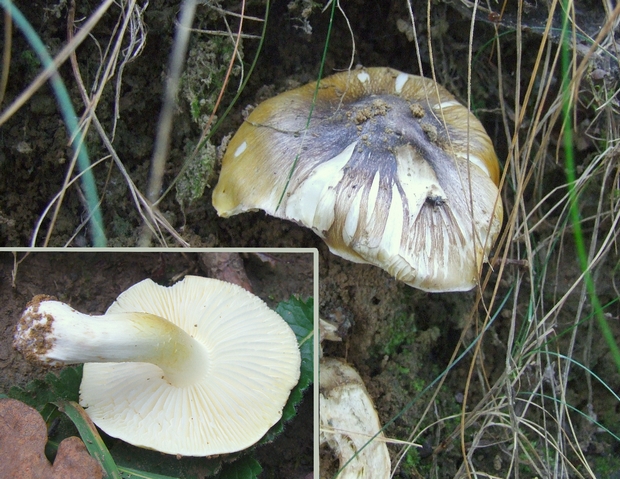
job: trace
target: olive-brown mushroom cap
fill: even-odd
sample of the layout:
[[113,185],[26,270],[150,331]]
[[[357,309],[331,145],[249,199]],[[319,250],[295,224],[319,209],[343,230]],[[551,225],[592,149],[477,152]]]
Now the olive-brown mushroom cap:
[[[480,122],[445,89],[431,80],[386,68],[369,68],[334,75],[314,83],[283,93],[260,104],[241,126],[229,144],[223,162],[219,181],[213,193],[213,204],[221,216],[227,217],[246,211],[261,209],[271,215],[290,220],[311,228],[326,242],[332,252],[352,261],[377,265],[407,284],[429,291],[455,291],[471,289],[478,281],[481,264],[485,261],[501,227],[502,207],[498,191],[499,167],[492,143]],[[316,103],[311,105],[316,90]]]

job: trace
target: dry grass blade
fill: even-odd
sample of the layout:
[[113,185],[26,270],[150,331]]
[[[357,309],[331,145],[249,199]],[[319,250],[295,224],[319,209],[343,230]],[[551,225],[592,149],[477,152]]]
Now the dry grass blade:
[[105,0],[91,16],[84,26],[80,33],[59,52],[54,59],[54,67],[43,70],[0,116],[0,126],[13,116],[18,109],[22,107],[43,84],[48,80],[87,37],[113,3],[113,0]]
[[[578,148],[596,150],[581,166],[573,185],[561,180],[550,183],[550,172],[557,171],[564,161],[561,145],[562,129],[562,98],[558,83],[561,45],[551,33],[560,8],[559,1],[548,2],[547,17],[535,51],[524,52],[526,21],[523,2],[518,2],[513,11],[515,24],[513,44],[501,39],[499,27],[506,3],[501,8],[493,47],[503,131],[509,145],[502,180],[504,200],[509,215],[497,252],[497,271],[489,271],[482,283],[480,308],[473,308],[461,338],[459,350],[471,344],[470,326],[478,342],[473,349],[466,381],[460,424],[442,432],[435,420],[430,427],[428,417],[445,377],[434,385],[427,404],[407,439],[418,442],[434,428],[442,439],[434,453],[438,465],[446,451],[459,435],[463,462],[455,477],[523,477],[523,470],[542,477],[595,477],[584,436],[597,414],[576,414],[573,395],[585,393],[590,410],[595,410],[597,399],[589,367],[601,358],[595,349],[597,331],[593,323],[583,273],[575,262],[569,210],[571,186],[584,207],[580,223],[587,233],[588,270],[601,283],[618,262],[617,247],[620,217],[618,143],[620,127],[618,123],[617,84],[608,75],[603,83],[588,76],[599,65],[616,65],[619,56],[611,33],[619,20],[620,7],[607,5],[605,23],[585,48],[574,38],[588,38],[573,7],[569,11],[574,29],[564,41],[572,43],[572,70],[570,80],[572,114],[580,134]],[[502,317],[509,321],[502,374],[485,355],[495,340],[479,335],[496,311],[498,294],[508,294],[512,304],[503,308]],[[470,26],[467,96],[472,98],[474,23],[488,13],[478,2],[469,2]],[[498,451],[496,472],[483,467],[477,454]],[[573,377],[573,361],[583,364],[584,390],[576,393]],[[417,52],[425,50],[418,39],[412,5],[408,1]],[[433,51],[437,46],[427,37],[432,69],[438,68]],[[428,32],[434,4],[427,2]],[[495,281],[493,291],[485,292],[487,281]],[[614,282],[601,289],[618,292]],[[529,265],[517,271],[510,263]],[[451,368],[458,354],[456,350],[447,368]],[[404,461],[407,451],[403,448],[398,461]],[[506,74],[507,66],[515,73],[512,79]],[[505,63],[509,56],[513,65]]]
[[[150,175],[147,190],[147,197],[152,205],[151,208],[156,209],[158,204],[172,187],[172,185],[161,195],[165,164],[169,151],[170,135],[175,104],[182,70],[196,7],[196,0],[188,0],[182,3],[182,13],[174,44],[174,49],[171,55],[171,62],[162,112],[160,117],[157,137],[152,159]],[[187,163],[196,158],[205,140],[211,132],[211,126],[214,120],[231,76],[232,68],[236,61],[243,65],[238,54],[243,33],[243,23],[245,18],[245,0],[241,4],[241,11],[238,30],[236,34],[228,33],[234,43],[233,52],[223,82],[213,109],[194,150]],[[151,229],[147,227],[143,232],[139,242],[140,246],[147,246],[150,242]],[[225,17],[229,12],[214,8]],[[254,20],[263,20],[250,17]]]
[[[76,49],[98,23],[107,11],[112,2],[106,2],[99,7],[97,11],[90,16],[81,29],[74,35],[75,25],[75,2],[72,2],[68,17],[67,30],[68,44],[56,58],[56,63],[62,62],[69,56],[85,107],[85,111],[81,119],[82,132],[87,133],[106,84],[113,76],[118,67],[115,102],[115,112],[118,112],[119,90],[124,66],[139,53],[144,43],[143,35],[145,30],[141,26],[141,16],[144,10],[137,7],[135,0],[133,0],[124,5],[125,9],[119,18],[116,38],[113,37],[105,52],[97,77],[93,80],[93,91],[89,94],[82,80],[76,56]],[[33,245],[37,242],[38,230],[51,205],[55,204],[44,242],[44,246],[48,244],[53,233],[56,221],[60,211],[65,193],[70,183],[75,161],[75,156],[66,174],[64,183],[57,197],[47,206],[39,220],[31,241]],[[130,35],[130,42],[129,47],[122,49],[128,30]],[[118,114],[114,115],[112,131],[113,137]]]
[[[83,131],[87,132],[94,122],[96,132],[109,154],[94,164],[98,164],[111,158],[125,180],[137,211],[161,244],[166,244],[166,234],[182,245],[188,245],[170,224],[165,217],[151,207],[150,203],[138,189],[123,164],[113,145],[117,122],[119,115],[120,93],[124,68],[142,52],[145,42],[146,30],[143,23],[143,15],[148,3],[140,6],[133,0],[123,3],[116,28],[106,47],[102,49],[101,65],[89,89],[84,83],[75,49],[66,49],[70,57],[73,71],[85,108],[81,120]],[[97,116],[97,110],[107,84],[114,80],[114,113],[109,134],[105,130]],[[65,180],[65,185],[44,211],[38,222],[33,238],[32,243],[36,243],[39,228],[53,205],[54,210],[46,238],[47,243],[53,231],[56,218],[60,209],[64,193],[73,181],[68,173]],[[90,31],[90,25],[96,24],[91,17],[74,37],[75,23],[74,17],[75,5],[73,2],[67,25],[69,45],[76,45],[76,39],[83,39]]]
[[[209,133],[225,91],[231,76],[232,69],[235,62],[241,60],[238,55],[243,28],[243,23],[246,18],[245,11],[245,0],[242,0],[241,5],[241,14],[238,15],[239,19],[239,24],[237,34],[233,35],[229,32],[230,37],[233,42],[233,52],[230,59],[221,88],[220,89],[213,109],[204,127],[200,138],[197,143],[196,147],[192,153],[192,157],[195,157],[202,146]],[[256,19],[254,16],[249,19],[263,21],[260,19]],[[222,12],[220,8],[220,13],[226,14],[230,14],[230,12]]]
[[[165,164],[169,151],[173,116],[181,73],[187,51],[192,22],[195,14],[196,0],[184,0],[181,7],[181,19],[177,26],[173,50],[170,57],[170,64],[163,105],[160,116],[155,146],[151,163],[151,171],[146,195],[150,202],[155,204],[158,199],[162,187]],[[144,238],[140,241],[144,247],[148,244],[148,239]]]

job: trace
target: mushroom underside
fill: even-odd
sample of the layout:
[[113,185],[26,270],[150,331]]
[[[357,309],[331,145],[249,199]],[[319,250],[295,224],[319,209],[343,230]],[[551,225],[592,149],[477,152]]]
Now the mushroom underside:
[[343,479],[386,479],[390,477],[391,463],[384,436],[381,432],[381,425],[376,410],[359,374],[342,360],[335,358],[323,358],[320,367],[320,423],[321,427],[320,442],[328,444],[337,457],[342,470],[339,475]]
[[236,285],[208,278],[188,276],[171,287],[162,287],[147,279],[123,292],[103,316],[89,316],[49,297],[34,297],[18,323],[14,344],[27,358],[48,364],[85,363],[80,391],[80,403],[96,425],[108,434],[135,445],[167,453],[188,456],[206,456],[236,452],[255,444],[280,418],[290,392],[299,380],[301,359],[295,334],[286,322],[257,297]]

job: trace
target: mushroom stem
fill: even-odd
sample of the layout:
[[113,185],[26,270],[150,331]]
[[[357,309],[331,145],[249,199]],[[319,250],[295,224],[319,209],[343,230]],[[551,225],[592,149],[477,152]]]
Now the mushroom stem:
[[146,362],[154,364],[161,368],[167,381],[173,386],[182,387],[193,383],[206,374],[209,363],[208,352],[205,347],[176,325],[165,319],[149,313],[117,313],[95,316],[80,313],[64,303],[47,298],[35,297],[30,303],[19,322],[15,339],[15,347],[28,358],[52,365],[98,362]]

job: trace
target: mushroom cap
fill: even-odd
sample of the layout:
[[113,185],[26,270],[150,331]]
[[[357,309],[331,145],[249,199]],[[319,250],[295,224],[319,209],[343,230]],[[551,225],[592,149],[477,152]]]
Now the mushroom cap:
[[229,144],[223,160],[219,181],[213,192],[213,204],[220,216],[227,217],[243,212],[260,209],[274,216],[294,221],[310,228],[326,242],[332,252],[354,262],[375,264],[407,284],[428,291],[468,291],[477,283],[482,262],[486,259],[501,227],[503,211],[498,189],[499,165],[492,143],[480,122],[444,88],[431,80],[386,68],[368,68],[334,75],[320,81],[286,92],[260,104],[243,123]]
[[108,434],[135,445],[167,453],[188,456],[206,456],[233,452],[245,449],[258,441],[280,418],[291,389],[297,384],[300,373],[300,355],[295,334],[283,319],[257,297],[236,285],[209,278],[188,276],[171,287],[162,287],[148,279],[136,284],[121,294],[105,313],[136,312],[150,313],[168,319],[205,346],[209,360],[201,374],[201,380],[192,386],[174,387],[165,380],[159,367],[149,363],[88,363],[84,365],[83,378],[80,389],[80,402],[96,425]]
[[[341,470],[337,477],[344,479],[373,479],[390,477],[391,462],[380,421],[372,400],[361,378],[355,369],[339,358],[323,358],[320,364],[320,422],[321,428],[320,443],[327,442],[333,452],[339,459]],[[371,443],[367,442],[376,435],[377,436]]]

